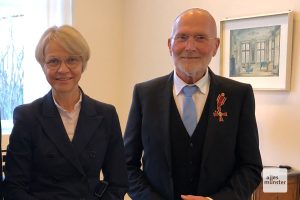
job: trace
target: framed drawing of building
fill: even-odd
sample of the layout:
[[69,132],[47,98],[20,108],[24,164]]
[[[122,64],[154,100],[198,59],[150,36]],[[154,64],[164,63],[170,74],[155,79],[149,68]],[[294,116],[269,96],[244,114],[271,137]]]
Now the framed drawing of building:
[[226,77],[239,81],[251,84],[254,89],[259,90],[290,90],[291,62],[292,41],[293,21],[293,12],[291,11],[284,12],[236,18],[230,18],[222,20],[220,25],[221,33],[221,74]]

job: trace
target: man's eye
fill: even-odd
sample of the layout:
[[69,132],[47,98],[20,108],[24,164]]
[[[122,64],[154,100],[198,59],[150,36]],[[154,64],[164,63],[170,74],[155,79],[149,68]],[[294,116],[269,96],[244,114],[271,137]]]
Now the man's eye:
[[179,35],[178,36],[177,35],[175,39],[177,39],[175,40],[186,41],[187,40],[189,36],[185,35]]
[[197,41],[205,41],[207,38],[205,36],[199,35],[197,35],[193,38]]

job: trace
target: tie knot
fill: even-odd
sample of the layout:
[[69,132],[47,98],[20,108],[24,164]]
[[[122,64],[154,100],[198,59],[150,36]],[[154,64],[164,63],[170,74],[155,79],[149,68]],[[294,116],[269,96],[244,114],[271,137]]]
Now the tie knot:
[[182,91],[184,95],[184,96],[189,97],[190,97],[197,91],[198,87],[195,85],[189,85],[185,86],[182,90]]

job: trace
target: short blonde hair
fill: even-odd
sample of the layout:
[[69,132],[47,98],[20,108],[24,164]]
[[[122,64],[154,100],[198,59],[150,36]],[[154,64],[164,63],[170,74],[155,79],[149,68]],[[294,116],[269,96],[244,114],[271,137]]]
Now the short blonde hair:
[[83,71],[84,71],[87,65],[87,63],[90,57],[90,50],[88,44],[82,35],[73,27],[68,25],[64,25],[59,27],[55,26],[49,28],[44,32],[39,41],[36,47],[35,54],[36,59],[42,67],[44,66],[45,62],[45,49],[49,42],[52,41],[58,41],[62,48],[63,48],[69,53],[75,55],[79,55],[82,57],[83,63]]

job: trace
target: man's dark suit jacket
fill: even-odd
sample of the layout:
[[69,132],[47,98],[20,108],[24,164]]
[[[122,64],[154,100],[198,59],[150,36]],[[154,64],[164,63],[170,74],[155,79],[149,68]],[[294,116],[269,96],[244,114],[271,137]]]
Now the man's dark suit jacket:
[[17,107],[14,112],[14,127],[11,134],[7,154],[6,168],[5,172],[6,176],[4,184],[6,188],[5,195],[5,199],[18,200],[86,200],[96,199],[93,195],[99,181],[100,169],[103,172],[105,181],[110,183],[102,199],[108,200],[123,199],[128,187],[127,175],[125,166],[124,151],[124,146],[118,118],[115,108],[113,106],[96,101],[83,94],[82,97],[81,108],[74,137],[71,143],[66,132],[61,117],[53,100],[51,90],[47,95],[29,104]]
[[[209,69],[210,79],[209,101],[210,103],[207,130],[203,146],[199,181],[197,195],[208,196],[216,200],[248,200],[251,194],[255,190],[261,179],[261,175],[262,165],[259,148],[259,143],[257,126],[255,116],[255,104],[253,91],[250,85],[236,82],[216,75]],[[172,175],[170,133],[170,108],[173,84],[173,73],[144,83],[137,84],[134,89],[132,103],[124,137],[125,151],[129,181],[129,194],[133,200],[173,200],[174,189],[173,188]],[[218,95],[224,93],[227,100],[221,108],[222,112],[227,112],[228,116],[221,122],[213,114],[217,109],[217,101]]]

